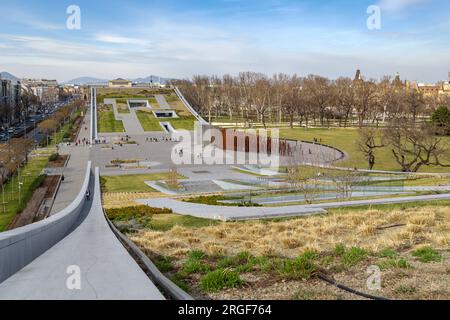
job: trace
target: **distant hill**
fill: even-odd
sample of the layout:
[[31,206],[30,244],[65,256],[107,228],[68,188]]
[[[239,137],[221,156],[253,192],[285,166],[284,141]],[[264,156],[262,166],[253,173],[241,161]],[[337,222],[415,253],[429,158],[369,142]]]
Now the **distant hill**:
[[[101,79],[93,77],[78,77],[80,78],[73,79],[64,83],[64,84],[77,85],[95,85],[93,84],[103,85],[108,84],[109,80],[105,79]],[[143,78],[129,79],[134,83],[152,83],[159,82],[162,84],[166,84],[172,79],[168,78],[161,77],[154,75],[150,75],[150,76]]]
[[161,77],[154,75],[150,75],[150,76],[143,78],[130,79],[135,83],[145,83],[158,82],[162,84],[164,84],[168,83],[168,82],[173,79]]
[[13,75],[7,72],[0,72],[0,77],[1,79],[12,80],[10,81],[15,82],[20,81],[20,79]]
[[77,85],[95,85],[93,84],[103,85],[108,84],[108,80],[91,77],[78,77],[80,78],[73,79],[64,83],[64,84]]

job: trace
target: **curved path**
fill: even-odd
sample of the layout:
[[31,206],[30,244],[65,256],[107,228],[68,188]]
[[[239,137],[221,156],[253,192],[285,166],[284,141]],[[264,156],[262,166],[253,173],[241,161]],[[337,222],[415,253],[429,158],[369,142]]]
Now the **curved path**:
[[332,208],[340,208],[356,206],[363,206],[393,204],[428,201],[450,200],[450,194],[439,194],[435,195],[429,195],[379,199],[334,202],[308,205],[298,205],[274,207],[243,207],[223,206],[207,205],[181,201],[168,198],[162,198],[146,200],[138,200],[139,203],[158,208],[167,208],[178,214],[210,219],[226,221],[230,221],[260,219],[268,219],[288,217],[302,216],[315,214],[326,213],[325,209]]
[[[88,300],[98,299],[107,300],[125,299],[154,300],[165,299],[159,291],[129,254],[112,232],[103,214],[99,182],[99,174],[96,168],[93,197],[92,202],[85,205],[79,225],[74,231],[57,244],[0,285],[0,299],[36,299],[40,300],[55,299]],[[81,289],[68,289],[67,282],[77,278],[71,272],[79,269]]]

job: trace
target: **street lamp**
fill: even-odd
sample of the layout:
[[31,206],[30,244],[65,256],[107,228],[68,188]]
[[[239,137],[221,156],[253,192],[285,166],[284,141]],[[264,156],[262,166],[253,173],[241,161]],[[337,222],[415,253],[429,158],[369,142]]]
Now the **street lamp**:
[[19,206],[21,203],[21,186],[24,184],[21,182],[19,182],[18,186],[19,200]]

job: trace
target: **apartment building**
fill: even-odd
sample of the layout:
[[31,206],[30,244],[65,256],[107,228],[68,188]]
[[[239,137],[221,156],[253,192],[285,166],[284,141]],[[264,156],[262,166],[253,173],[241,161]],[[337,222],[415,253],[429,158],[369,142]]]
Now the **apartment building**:
[[59,95],[60,91],[58,82],[56,80],[38,79],[27,79],[23,81],[25,86],[32,94],[36,96],[43,105],[50,105],[56,103],[59,99]]

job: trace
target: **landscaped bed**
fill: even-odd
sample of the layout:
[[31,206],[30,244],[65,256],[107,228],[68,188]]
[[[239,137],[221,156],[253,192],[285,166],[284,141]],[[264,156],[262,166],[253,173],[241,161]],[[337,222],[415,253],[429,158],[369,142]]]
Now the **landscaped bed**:
[[163,129],[160,124],[158,118],[157,120],[151,111],[145,111],[139,110],[135,112],[140,122],[143,129],[147,132],[158,132],[163,131]]
[[103,106],[99,108],[98,109],[98,132],[103,133],[115,133],[124,132],[124,127],[122,121],[118,120],[116,120],[112,106]]
[[[196,298],[207,299],[356,299],[360,297],[338,289],[321,280],[319,276],[324,275],[359,291],[395,299],[450,299],[447,284],[450,279],[450,228],[448,202],[438,202],[433,205],[417,204],[386,206],[370,210],[358,208],[331,211],[328,215],[284,220],[223,223],[195,218],[187,223],[183,220],[189,218],[170,214],[150,214],[146,223],[129,235],[152,259],[162,271]],[[369,266],[376,266],[381,269],[382,283],[381,290],[371,291],[367,288],[367,271]],[[161,225],[156,222],[166,215],[174,216],[170,222]],[[132,219],[129,213],[125,220]]]

